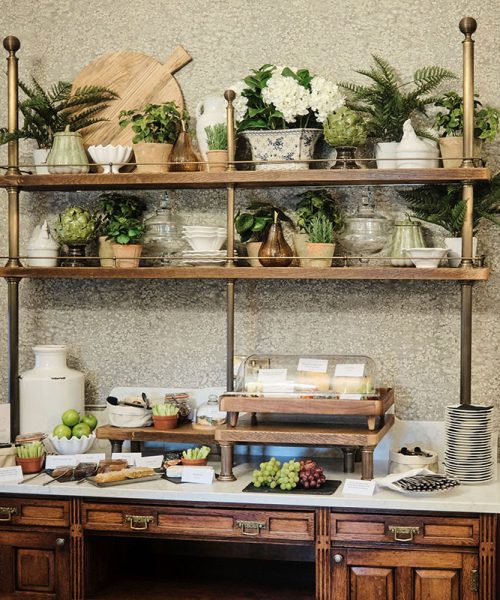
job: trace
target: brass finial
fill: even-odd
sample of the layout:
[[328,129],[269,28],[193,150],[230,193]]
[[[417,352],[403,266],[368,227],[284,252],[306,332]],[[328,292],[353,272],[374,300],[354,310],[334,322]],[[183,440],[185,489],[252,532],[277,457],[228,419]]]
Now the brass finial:
[[459,25],[460,31],[467,36],[471,36],[475,32],[477,28],[477,24],[476,20],[472,17],[465,17],[461,19]]
[[5,37],[3,41],[3,45],[5,49],[6,50],[11,53],[15,53],[20,49],[21,43],[20,45],[20,41],[17,37],[10,35],[6,37]]
[[232,103],[236,97],[236,93],[232,89],[225,91],[224,96],[227,101]]

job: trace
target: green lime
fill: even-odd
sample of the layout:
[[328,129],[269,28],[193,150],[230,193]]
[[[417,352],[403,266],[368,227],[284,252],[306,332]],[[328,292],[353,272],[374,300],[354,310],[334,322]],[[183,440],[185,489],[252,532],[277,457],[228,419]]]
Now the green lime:
[[65,438],[63,437],[70,439],[72,436],[72,432],[71,428],[64,424],[59,424],[54,428],[53,433],[53,435],[58,438]]
[[79,423],[80,421],[80,415],[78,411],[74,409],[68,409],[63,413],[62,417],[62,421],[65,425],[69,427],[73,427]]
[[72,428],[72,433],[74,437],[80,438],[83,436],[87,437],[91,434],[91,430],[89,426],[87,424],[83,423],[79,423]]

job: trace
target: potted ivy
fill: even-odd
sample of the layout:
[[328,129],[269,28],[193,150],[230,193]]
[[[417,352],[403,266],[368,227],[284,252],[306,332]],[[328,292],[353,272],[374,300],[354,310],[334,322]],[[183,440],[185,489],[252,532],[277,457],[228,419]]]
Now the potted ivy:
[[[444,168],[457,168],[461,166],[463,154],[463,99],[457,92],[450,92],[445,94],[435,102],[435,106],[446,110],[437,113],[435,117],[435,124],[441,135],[439,142]],[[474,99],[474,129],[473,158],[480,158],[483,142],[492,142],[497,137],[500,115],[500,111],[492,107],[482,105],[480,100]]]
[[49,174],[48,169],[45,165],[56,134],[64,132],[66,128],[72,132],[77,132],[105,119],[99,117],[99,113],[107,107],[109,102],[118,97],[114,91],[102,86],[92,85],[83,87],[72,91],[72,83],[63,81],[59,81],[46,90],[33,77],[31,86],[19,81],[19,87],[26,97],[19,102],[19,109],[23,117],[23,126],[11,134],[4,128],[0,128],[0,144],[16,139],[32,139],[37,143],[37,148],[33,153],[33,157],[37,174]]
[[207,154],[207,167],[209,172],[221,172],[225,171],[227,167],[228,157],[227,126],[222,123],[209,126],[205,128],[206,137],[208,149]]
[[328,190],[324,189],[317,190],[313,189],[304,192],[299,195],[300,200],[296,208],[296,223],[298,231],[293,234],[293,240],[296,254],[299,258],[299,262],[301,266],[307,266],[300,257],[305,258],[307,254],[308,229],[310,228],[311,222],[315,217],[325,217],[332,225],[334,235],[341,232],[344,226],[344,213],[338,202],[331,194]]
[[134,268],[139,266],[140,258],[143,248],[141,241],[145,230],[145,226],[141,220],[134,216],[127,216],[122,214],[113,216],[107,228],[107,239],[111,241],[113,255],[115,258],[115,266],[119,268]]
[[266,240],[269,230],[274,221],[275,212],[277,215],[277,221],[289,223],[293,226],[291,218],[279,207],[275,206],[269,202],[259,201],[253,201],[248,206],[244,212],[238,211],[235,220],[235,228],[240,237],[241,241],[246,244],[248,259],[251,266],[256,267],[262,266],[258,258],[259,251],[262,243]]
[[311,220],[307,228],[306,259],[301,259],[301,266],[320,268],[327,268],[331,266],[333,256],[335,250],[333,226],[330,220],[324,215],[316,215]]
[[110,267],[114,266],[112,242],[108,237],[111,223],[121,218],[141,220],[146,209],[146,203],[143,197],[131,194],[119,192],[106,192],[99,195],[99,201],[100,223],[98,233],[99,251],[100,263],[102,267]]
[[135,109],[119,112],[119,123],[121,127],[131,126],[134,133],[133,141],[135,158],[137,165],[137,171],[141,173],[164,173],[169,171],[168,161],[174,144],[178,137],[181,130],[181,115],[175,102],[171,101],[161,104],[146,104],[142,111]]
[[[367,135],[376,142],[375,151],[378,169],[396,169],[396,146],[402,136],[404,122],[413,117],[427,118],[427,107],[435,103],[435,95],[430,93],[444,82],[456,78],[452,72],[445,68],[434,66],[420,68],[414,73],[411,81],[404,82],[398,72],[388,61],[377,55],[372,55],[374,65],[368,70],[359,70],[355,72],[371,80],[368,85],[346,82],[339,83],[339,87],[347,93],[346,106],[366,116]],[[423,129],[416,133],[423,137],[430,137]]]

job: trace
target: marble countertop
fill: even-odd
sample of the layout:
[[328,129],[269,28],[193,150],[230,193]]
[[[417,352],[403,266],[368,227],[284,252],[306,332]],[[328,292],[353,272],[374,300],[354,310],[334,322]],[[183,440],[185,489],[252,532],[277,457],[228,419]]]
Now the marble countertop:
[[[236,466],[233,470],[238,480],[231,482],[215,482],[211,485],[195,484],[177,484],[163,479],[104,488],[98,488],[87,482],[79,484],[55,482],[45,486],[41,484],[49,480],[49,476],[43,473],[36,479],[25,484],[0,484],[0,494],[81,497],[123,500],[158,500],[197,503],[219,503],[291,506],[308,508],[320,507],[384,510],[433,511],[456,513],[500,513],[500,482],[496,481],[488,484],[474,486],[464,485],[436,495],[428,495],[421,497],[410,496],[377,487],[373,496],[342,496],[343,484],[331,495],[280,493],[252,493],[242,492],[243,488],[251,481],[251,475],[254,465],[243,463]],[[325,469],[328,479],[336,479],[344,482],[346,478],[361,478],[359,473],[346,475],[333,466]],[[376,476],[383,476],[386,472],[376,466]]]

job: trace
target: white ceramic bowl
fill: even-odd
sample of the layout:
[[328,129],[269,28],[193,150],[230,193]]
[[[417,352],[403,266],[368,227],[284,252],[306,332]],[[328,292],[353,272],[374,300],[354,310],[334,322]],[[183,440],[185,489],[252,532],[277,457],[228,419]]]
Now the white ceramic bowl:
[[196,235],[194,234],[190,235],[185,235],[184,238],[194,251],[203,251],[207,252],[214,251],[219,251],[222,247],[226,239],[226,235]]
[[448,249],[444,248],[438,248],[413,248],[405,249],[407,254],[417,268],[434,268],[438,267],[441,260],[447,255]]
[[131,156],[132,150],[132,146],[96,145],[88,146],[88,151],[94,162],[102,167],[105,174],[110,173],[118,173],[123,164],[127,162]]
[[74,436],[69,439],[65,438],[58,438],[52,435],[48,436],[47,438],[54,449],[58,454],[67,455],[78,454],[82,454],[88,451],[93,444],[96,438],[95,433],[92,433],[88,436],[82,436],[80,439]]

